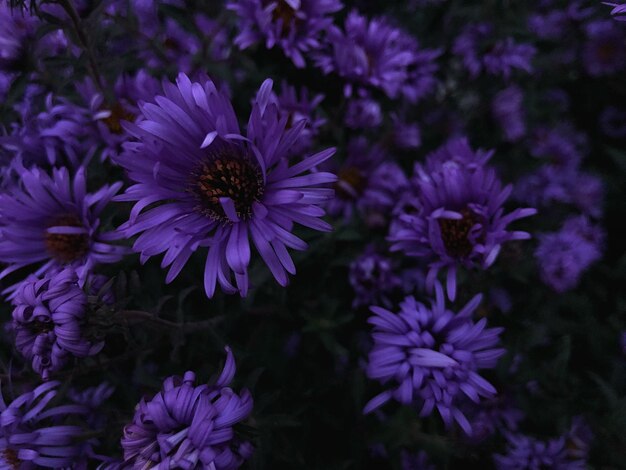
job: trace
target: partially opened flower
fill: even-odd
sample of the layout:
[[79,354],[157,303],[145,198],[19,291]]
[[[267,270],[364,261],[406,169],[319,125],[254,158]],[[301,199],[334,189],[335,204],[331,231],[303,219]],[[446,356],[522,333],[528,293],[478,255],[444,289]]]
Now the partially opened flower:
[[244,297],[248,290],[248,267],[251,257],[250,238],[277,281],[284,286],[288,283],[287,272],[295,274],[295,267],[286,247],[304,251],[306,243],[291,233],[295,223],[326,232],[331,227],[319,218],[325,213],[319,206],[333,195],[333,189],[315,187],[334,182],[337,178],[330,173],[309,171],[333,155],[334,149],[326,149],[289,167],[289,150],[297,142],[306,123],[303,119],[287,129],[288,119],[270,99],[272,83],[269,79],[263,84],[254,103],[245,136],[241,133],[233,108],[228,98],[217,90],[213,82],[193,83],[182,73],[175,84],[164,83],[164,96],[155,96],[155,102],[139,105],[145,119],[136,125],[126,125],[139,142],[126,144],[126,151],[118,160],[135,183],[120,200],[136,201],[129,221],[120,228],[127,237],[139,234],[133,248],[140,252],[142,261],[164,252],[162,267],[170,266],[165,282],[171,282],[180,272],[192,254],[200,247],[208,247],[204,279],[206,295],[213,297],[217,282],[226,293],[239,292]]
[[57,396],[58,382],[49,382],[19,396],[7,405],[4,398],[0,395],[0,464],[3,469],[68,468],[86,468],[86,459],[90,449],[90,443],[81,437],[86,431],[83,427],[73,424],[67,424],[69,419],[81,418],[87,411],[82,405],[50,405]]
[[456,421],[467,434],[472,434],[471,425],[458,406],[467,399],[477,403],[483,398],[493,398],[496,393],[496,389],[477,372],[481,369],[493,368],[505,350],[498,348],[500,328],[486,328],[486,318],[474,323],[471,316],[481,302],[481,295],[477,295],[457,313],[446,308],[443,290],[440,284],[435,284],[436,298],[429,306],[416,301],[414,297],[407,297],[400,305],[400,311],[395,313],[379,307],[370,307],[374,315],[367,321],[374,326],[372,337],[374,344],[370,352],[366,371],[369,378],[377,380],[386,385],[387,390],[373,398],[365,407],[365,413],[372,412],[393,398],[403,404],[421,407],[420,416],[429,416],[436,407],[447,427]]
[[224,368],[215,385],[197,384],[195,374],[189,370],[183,377],[169,377],[164,381],[162,390],[151,399],[144,399],[137,405],[133,422],[125,427],[121,443],[124,453],[124,462],[121,468],[150,468],[169,469],[180,468],[193,469],[200,468],[220,470],[236,469],[251,456],[253,450],[251,444],[238,438],[234,426],[247,418],[252,411],[253,403],[250,393],[245,389],[238,394],[228,387],[235,374],[235,363],[231,351],[227,347],[227,359]]
[[412,179],[420,209],[416,212],[403,213],[398,216],[400,223],[393,224],[389,239],[392,243],[391,251],[402,251],[408,255],[425,259],[430,264],[426,284],[431,290],[440,269],[447,269],[447,291],[450,299],[454,300],[456,293],[456,272],[458,267],[487,269],[494,263],[504,242],[531,238],[528,233],[519,231],[507,231],[507,225],[515,220],[535,214],[535,209],[518,209],[504,215],[503,206],[512,191],[512,186],[502,187],[494,170],[484,164],[491,154],[471,151],[467,141],[453,141],[427,158],[425,165],[416,165],[416,173]]
[[51,175],[34,166],[30,169],[18,169],[20,182],[0,195],[0,262],[8,265],[0,274],[0,279],[12,272],[26,266],[38,263],[37,275],[58,267],[70,266],[75,269],[82,285],[92,267],[100,263],[114,263],[120,260],[127,251],[125,247],[117,246],[110,243],[120,237],[114,232],[102,232],[100,216],[104,209],[121,187],[121,183],[107,185],[92,193],[87,193],[85,169],[81,166],[72,178],[66,168],[53,169]]
[[321,36],[333,23],[332,14],[340,10],[343,6],[340,0],[232,0],[227,3],[227,8],[236,12],[239,17],[239,33],[235,40],[235,44],[243,50],[259,42],[264,41],[267,48],[280,47],[286,56],[291,59],[296,66],[301,68],[305,66],[305,54],[317,49],[322,45]]
[[87,293],[78,286],[78,279],[74,270],[70,268],[57,272],[50,272],[41,279],[34,276],[20,282],[12,299],[13,307],[13,331],[15,335],[15,347],[31,363],[34,370],[46,381],[50,374],[59,371],[73,358],[79,358],[93,355],[100,351],[105,343],[101,341],[94,341],[87,337],[86,328],[88,319],[87,304]]

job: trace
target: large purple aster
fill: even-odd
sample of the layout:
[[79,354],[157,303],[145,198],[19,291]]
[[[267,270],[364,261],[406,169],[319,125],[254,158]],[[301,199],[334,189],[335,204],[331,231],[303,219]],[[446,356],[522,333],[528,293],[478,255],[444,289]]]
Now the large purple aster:
[[[135,183],[120,200],[137,201],[129,221],[120,228],[127,237],[141,233],[133,247],[140,252],[142,261],[164,252],[162,267],[171,266],[165,281],[171,282],[179,273],[193,252],[202,247],[208,247],[204,279],[205,293],[212,298],[218,281],[224,292],[246,295],[248,288],[248,267],[251,257],[249,237],[276,279],[283,286],[288,283],[287,272],[295,274],[295,267],[286,249],[306,250],[307,244],[291,233],[294,222],[324,232],[331,227],[319,218],[325,213],[319,206],[333,195],[333,190],[314,186],[335,182],[336,176],[325,172],[310,173],[310,170],[333,155],[335,149],[328,149],[309,157],[290,167],[288,163],[289,150],[298,140],[306,123],[303,119],[288,129],[288,119],[270,99],[273,82],[265,81],[253,105],[246,136],[242,135],[232,105],[226,96],[218,91],[212,81],[193,83],[182,73],[175,84],[164,83],[164,96],[157,96],[154,103],[139,105],[145,119],[136,125],[128,123],[127,128],[140,142],[126,144],[126,152],[118,160]],[[231,279],[231,271],[235,278],[235,285]]]
[[456,421],[467,434],[472,434],[472,427],[458,406],[466,398],[478,403],[482,397],[491,398],[496,394],[496,389],[477,372],[481,369],[493,368],[505,350],[497,348],[502,328],[486,328],[486,318],[474,323],[472,314],[480,303],[482,296],[478,294],[456,314],[446,308],[442,286],[437,283],[435,287],[436,298],[429,307],[408,296],[400,305],[400,312],[394,313],[379,307],[370,307],[374,315],[367,321],[375,326],[372,335],[374,345],[370,353],[367,368],[368,377],[386,384],[388,389],[375,397],[364,407],[367,414],[394,398],[402,404],[421,407],[421,416],[429,416],[436,406],[447,427]]
[[87,322],[87,293],[78,284],[78,279],[73,269],[68,268],[55,273],[49,273],[41,279],[33,276],[20,283],[12,299],[14,308],[12,328],[15,335],[15,346],[20,353],[31,362],[33,368],[44,380],[48,380],[50,374],[62,369],[70,359],[93,355],[100,351],[104,344],[102,341],[93,341],[86,337],[85,329]]
[[440,54],[440,50],[421,49],[416,40],[403,31],[392,26],[383,18],[376,18],[369,20],[355,11],[351,11],[345,21],[344,30],[334,27],[329,30],[329,42],[333,50],[317,55],[317,64],[324,73],[335,72],[347,81],[345,89],[346,95],[351,95],[354,87],[372,87],[380,89],[391,98],[403,97],[413,103],[418,101],[434,90],[437,81],[434,75],[439,70],[435,60]]
[[51,176],[37,167],[29,169],[21,168],[19,172],[20,183],[0,195],[0,262],[8,265],[0,274],[0,279],[12,272],[26,266],[37,263],[43,263],[38,269],[36,275],[53,268],[70,266],[75,269],[82,284],[90,270],[96,264],[118,262],[123,256],[127,249],[110,243],[120,236],[113,232],[102,233],[100,225],[100,214],[120,188],[122,183],[104,186],[94,193],[88,193],[86,187],[86,176],[84,168],[80,167],[72,178],[66,168],[53,169]]
[[494,263],[504,242],[531,238],[528,233],[519,231],[506,231],[507,225],[515,220],[535,214],[535,209],[517,209],[505,215],[502,207],[513,189],[510,185],[503,188],[494,170],[484,164],[491,154],[472,151],[466,140],[454,140],[427,158],[425,165],[417,165],[412,181],[420,209],[399,215],[399,223],[393,224],[389,239],[392,243],[391,251],[402,251],[408,255],[426,259],[429,263],[427,285],[431,290],[440,269],[447,269],[447,289],[449,298],[453,300],[456,294],[456,272],[458,267],[487,269]]
[[304,55],[321,47],[321,36],[333,23],[332,14],[340,10],[343,6],[339,0],[232,0],[227,3],[227,8],[234,11],[238,14],[240,22],[239,27],[240,32],[235,39],[235,44],[243,50],[263,40],[268,50],[278,45],[297,67],[305,67]]
[[239,468],[243,462],[252,455],[251,443],[239,440],[232,426],[247,419],[253,407],[253,401],[249,391],[244,389],[238,394],[228,387],[235,374],[235,362],[231,351],[227,347],[227,359],[224,368],[215,385],[196,385],[195,373],[189,371],[182,377],[169,377],[164,382],[162,390],[149,400],[142,399],[137,406],[133,422],[125,427],[121,444],[124,451],[124,465],[120,468],[152,468],[167,469],[172,468],[229,470]]
[[90,443],[82,439],[85,430],[79,426],[66,424],[69,418],[80,417],[86,413],[85,407],[78,405],[67,405],[51,406],[51,402],[56,398],[59,382],[49,382],[19,396],[7,405],[0,394],[0,466],[4,469],[18,469],[33,470],[37,468],[72,468],[81,469],[86,468],[86,458],[90,450]]

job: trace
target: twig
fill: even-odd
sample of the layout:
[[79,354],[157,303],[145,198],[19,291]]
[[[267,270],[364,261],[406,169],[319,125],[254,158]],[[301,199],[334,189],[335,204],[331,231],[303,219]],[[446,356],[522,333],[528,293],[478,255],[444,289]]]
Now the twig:
[[170,328],[182,330],[185,334],[193,331],[211,328],[222,320],[222,317],[218,317],[203,321],[179,323],[174,322],[160,318],[148,312],[136,310],[124,310],[119,313],[126,319],[141,322],[150,322],[165,328]]

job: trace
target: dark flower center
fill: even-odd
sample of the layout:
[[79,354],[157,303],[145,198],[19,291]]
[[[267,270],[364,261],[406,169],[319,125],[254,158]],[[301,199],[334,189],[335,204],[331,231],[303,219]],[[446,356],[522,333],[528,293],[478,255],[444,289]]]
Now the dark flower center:
[[117,103],[112,106],[110,110],[111,112],[110,116],[102,120],[113,134],[122,134],[123,130],[121,125],[121,121],[128,121],[133,122],[136,116],[124,109],[120,103]]
[[52,321],[36,320],[28,323],[28,328],[32,333],[36,335],[45,334],[53,330],[54,329],[54,325]]
[[296,11],[284,0],[278,0],[276,8],[272,11],[272,18],[274,22],[278,22],[278,20],[282,20],[282,34],[285,35],[288,33],[291,28],[292,23],[296,18]]
[[353,199],[355,195],[345,189],[344,185],[338,183],[343,183],[352,188],[355,193],[360,194],[365,188],[366,180],[362,172],[357,167],[347,167],[339,169],[337,176],[339,181],[333,185],[337,195],[343,199]]
[[245,220],[252,216],[252,204],[260,199],[264,191],[263,176],[259,167],[244,147],[226,143],[210,153],[195,173],[190,189],[199,203],[197,210],[211,218],[226,223],[230,222],[220,202],[220,198],[229,198],[233,201],[238,218]]
[[[45,232],[44,241],[45,245],[48,251],[55,260],[65,263],[71,262],[84,256],[87,252],[89,248],[89,238],[87,234],[66,234]],[[62,226],[77,227],[84,227],[76,215],[67,215],[56,218],[48,227]]]
[[2,451],[4,463],[8,465],[12,470],[19,470],[21,467],[21,460],[19,459],[15,450],[7,448]]
[[478,221],[476,215],[470,209],[466,208],[460,211],[462,215],[462,219],[439,219],[440,231],[447,253],[451,256],[458,258],[463,258],[468,256],[472,253],[473,245],[469,239],[469,235],[472,228]]

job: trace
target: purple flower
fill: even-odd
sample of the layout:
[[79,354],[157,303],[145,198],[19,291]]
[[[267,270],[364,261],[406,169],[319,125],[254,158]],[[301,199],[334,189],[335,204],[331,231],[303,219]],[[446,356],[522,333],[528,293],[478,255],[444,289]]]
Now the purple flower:
[[530,153],[535,157],[546,159],[551,163],[566,168],[573,168],[577,167],[586,153],[588,148],[588,141],[586,135],[577,131],[570,123],[562,123],[557,126],[552,128],[542,126],[535,129],[530,142]]
[[588,23],[585,28],[586,40],[582,53],[583,64],[588,74],[592,76],[601,76],[613,74],[624,69],[626,62],[626,36],[622,28],[614,22],[610,20],[599,20]]
[[584,417],[580,416],[576,416],[572,418],[572,422],[569,430],[565,435],[567,442],[567,451],[570,458],[587,459],[591,444],[594,438],[593,432]]
[[0,5],[0,71],[5,71],[19,68],[19,62],[23,60],[29,46],[26,44],[34,39],[35,33],[39,22],[38,18],[27,11],[23,11],[19,8],[13,8],[3,1]]
[[67,418],[79,417],[85,413],[84,407],[77,405],[67,405],[51,406],[50,403],[56,398],[59,382],[52,381],[39,386],[33,390],[20,395],[7,405],[4,398],[0,395],[0,465],[4,468],[16,469],[55,468],[86,468],[85,459],[90,450],[90,443],[81,439],[85,429],[78,426],[64,424]]
[[114,232],[101,232],[99,215],[120,188],[122,183],[104,186],[94,193],[87,193],[85,169],[80,167],[72,179],[67,168],[53,169],[51,176],[36,167],[29,169],[21,168],[19,173],[20,183],[0,195],[0,261],[8,265],[0,274],[0,279],[18,269],[36,263],[44,263],[37,270],[36,275],[64,266],[70,266],[75,269],[82,284],[90,270],[98,263],[114,263],[120,260],[127,251],[126,247],[116,246],[110,243],[120,237]]
[[533,46],[526,44],[519,44],[509,37],[492,42],[493,34],[493,24],[485,23],[467,25],[456,40],[453,46],[453,53],[461,58],[464,66],[472,78],[476,78],[483,73],[500,76],[508,80],[515,69],[531,73],[532,69],[531,63],[536,51]]
[[513,85],[497,93],[492,102],[492,113],[494,118],[501,128],[507,141],[514,142],[525,136],[526,132],[526,128],[523,104],[523,92],[518,86]]
[[393,398],[405,405],[421,406],[420,416],[429,416],[436,406],[447,427],[456,421],[468,435],[472,435],[472,427],[458,406],[465,398],[477,403],[483,398],[492,398],[496,393],[495,388],[478,374],[477,370],[495,367],[498,359],[506,351],[497,347],[502,328],[486,328],[486,318],[474,323],[472,314],[478,306],[482,296],[478,294],[456,314],[445,307],[443,288],[438,282],[435,286],[436,297],[429,307],[408,296],[400,305],[400,312],[396,314],[379,307],[370,307],[374,315],[367,321],[375,326],[372,337],[374,344],[369,356],[366,372],[369,378],[387,384],[388,389],[375,397],[366,404],[364,412],[368,414]]
[[389,211],[393,208],[400,197],[409,186],[408,180],[404,172],[397,164],[392,161],[388,161],[381,164],[373,171],[367,185],[360,199],[357,204],[359,211],[364,214],[366,223],[370,227],[384,227],[387,223],[389,219]]
[[605,135],[615,139],[621,139],[626,138],[626,111],[612,106],[607,106],[602,112],[599,119],[600,128]]
[[512,432],[517,431],[519,423],[524,417],[524,413],[519,409],[513,406],[507,398],[499,396],[489,400],[485,400],[478,404],[469,403],[467,412],[469,421],[472,427],[473,433],[469,441],[474,444],[478,444],[499,432],[508,431]]
[[101,405],[112,395],[115,389],[112,385],[103,381],[100,385],[82,390],[72,388],[68,390],[68,397],[75,403],[84,406],[87,411],[85,420],[91,429],[99,429],[104,428],[108,417],[100,410]]
[[353,308],[377,304],[390,305],[387,295],[402,286],[402,280],[394,271],[395,267],[391,259],[377,252],[373,246],[369,245],[361,255],[350,264],[349,281],[355,292],[355,297],[352,304]]
[[272,94],[270,99],[278,106],[281,119],[284,117],[287,119],[287,130],[304,119],[306,123],[298,138],[289,151],[290,155],[298,156],[309,151],[313,145],[313,142],[319,131],[326,123],[326,119],[321,116],[320,111],[320,104],[324,98],[324,95],[318,94],[311,96],[309,90],[304,87],[301,88],[299,94],[296,88],[284,82],[281,85],[281,91],[280,95]]
[[249,390],[244,389],[238,394],[228,387],[235,374],[235,362],[230,348],[226,348],[227,358],[225,366],[215,385],[196,385],[195,373],[188,371],[182,377],[169,377],[164,381],[162,390],[149,400],[143,399],[137,405],[133,422],[125,427],[121,443],[124,453],[124,464],[136,468],[210,468],[218,470],[237,469],[252,453],[251,443],[239,440],[233,427],[248,417],[254,405]]
[[565,221],[560,231],[553,233],[544,234],[539,236],[539,245],[535,252],[535,257],[539,265],[541,280],[557,292],[561,293],[576,287],[583,273],[593,263],[601,258],[605,234],[600,227],[592,225],[585,216],[571,218]]
[[381,108],[379,102],[366,96],[364,97],[354,98],[349,101],[344,120],[347,127],[354,129],[369,129],[378,127],[382,123],[383,117]]
[[465,140],[454,140],[428,157],[424,166],[417,164],[412,182],[420,210],[399,215],[400,223],[393,224],[389,237],[392,251],[401,251],[408,255],[425,259],[428,263],[427,287],[431,290],[440,269],[447,269],[447,288],[449,299],[454,300],[456,293],[456,272],[458,267],[487,269],[494,263],[504,242],[531,238],[528,233],[519,231],[507,231],[507,225],[515,220],[535,214],[536,210],[531,208],[517,209],[505,215],[502,207],[513,189],[510,185],[503,188],[493,169],[483,164],[491,156],[491,152],[473,152]]
[[401,117],[396,114],[392,114],[391,117],[393,124],[393,140],[395,145],[399,148],[405,150],[412,150],[420,147],[422,143],[421,131],[419,125],[415,123],[407,122]]
[[509,433],[507,436],[507,453],[503,455],[496,454],[492,457],[498,470],[540,470],[545,468],[549,468],[555,470],[583,470],[587,467],[583,460],[573,460],[569,458],[566,446],[566,441],[564,437],[549,440],[544,442],[521,434],[515,434]]
[[423,451],[419,451],[413,453],[403,450],[401,453],[401,470],[435,470],[435,467],[431,463],[427,453]]
[[50,272],[41,279],[33,276],[21,282],[12,298],[13,310],[12,316],[13,320],[12,326],[15,336],[15,348],[31,363],[33,368],[46,381],[52,373],[62,369],[73,357],[81,358],[97,354],[105,343],[101,341],[93,341],[86,337],[87,311],[87,295],[78,285],[78,279],[74,270],[68,268],[55,273]]
[[239,33],[235,39],[235,44],[241,49],[246,49],[259,42],[264,41],[268,50],[278,45],[297,67],[301,68],[305,66],[305,60],[304,55],[321,47],[320,37],[333,23],[332,14],[340,10],[343,6],[339,0],[232,0],[227,3],[227,8],[236,12],[239,17]]
[[[319,206],[334,195],[332,189],[314,187],[334,182],[337,178],[329,173],[308,171],[333,156],[334,149],[325,150],[288,167],[289,150],[298,139],[307,122],[300,121],[287,130],[287,119],[270,100],[272,81],[265,81],[253,105],[246,136],[242,135],[232,105],[226,96],[218,91],[212,81],[193,84],[185,74],[179,74],[176,84],[164,83],[164,96],[155,96],[155,103],[140,104],[145,119],[137,124],[126,124],[128,131],[140,141],[125,144],[126,151],[118,160],[135,183],[119,200],[136,201],[129,220],[119,229],[128,237],[141,233],[133,245],[143,261],[164,252],[162,267],[170,266],[165,282],[171,282],[180,272],[192,254],[200,247],[208,247],[204,277],[206,296],[213,297],[218,282],[225,292],[246,295],[248,290],[248,267],[251,257],[249,237],[280,285],[288,284],[287,272],[295,274],[295,267],[286,247],[301,250],[307,249],[307,244],[291,233],[294,222],[323,232],[332,228],[319,218],[325,213]],[[231,281],[231,271],[235,278],[235,286]]]
[[393,27],[383,18],[376,18],[369,20],[355,11],[351,11],[346,18],[343,31],[336,27],[329,29],[329,41],[333,51],[317,54],[317,66],[325,73],[335,72],[347,81],[345,88],[346,97],[352,95],[354,87],[370,86],[381,90],[391,98],[403,97],[411,102],[415,103],[433,91],[437,81],[434,75],[438,69],[435,59],[440,55],[440,50],[421,49],[415,39],[399,29]]

